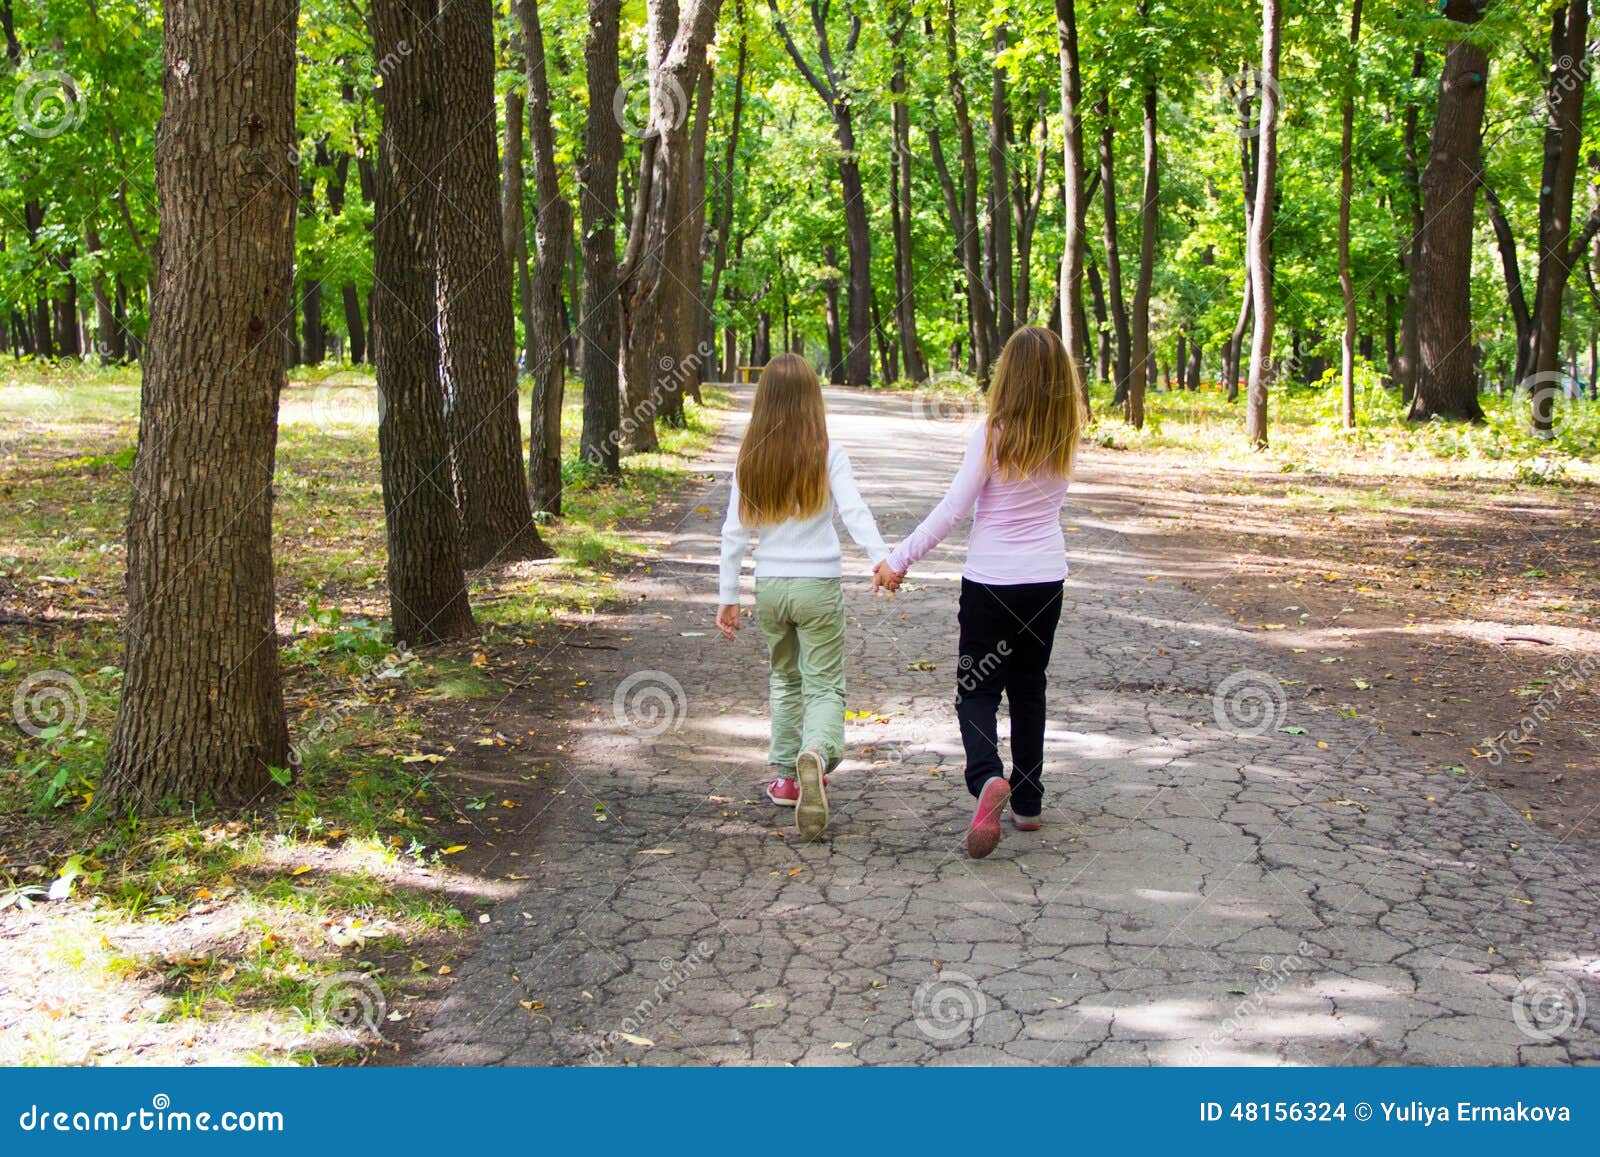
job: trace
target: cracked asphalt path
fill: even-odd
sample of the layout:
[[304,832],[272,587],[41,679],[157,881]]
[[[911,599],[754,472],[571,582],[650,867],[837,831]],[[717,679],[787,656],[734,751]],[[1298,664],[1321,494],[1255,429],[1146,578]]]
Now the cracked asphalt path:
[[[1008,834],[992,858],[972,863],[960,851],[970,810],[953,710],[955,611],[965,531],[927,557],[895,600],[870,595],[866,557],[846,542],[849,708],[847,761],[832,779],[830,840],[804,846],[763,795],[766,666],[758,631],[748,627],[731,646],[713,630],[717,541],[738,422],[711,461],[718,481],[691,499],[666,551],[634,585],[635,602],[584,672],[591,710],[570,742],[538,862],[521,894],[501,903],[413,1060],[425,1064],[1568,1064],[1600,1061],[1599,875],[1585,852],[1535,831],[1469,777],[1428,770],[1366,722],[1316,710],[1276,676],[1265,643],[1176,586],[1150,581],[1137,543],[1093,515],[1094,456],[1084,462],[1064,515],[1073,570],[1052,666],[1044,832]],[[969,425],[931,419],[909,398],[829,390],[832,436],[849,448],[860,485],[892,544],[932,506],[955,469]]]

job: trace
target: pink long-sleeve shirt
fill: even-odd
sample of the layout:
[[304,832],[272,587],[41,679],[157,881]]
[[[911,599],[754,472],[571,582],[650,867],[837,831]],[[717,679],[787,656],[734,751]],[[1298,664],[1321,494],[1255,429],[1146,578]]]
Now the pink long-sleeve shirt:
[[944,497],[912,533],[890,553],[889,564],[896,572],[904,572],[937,545],[971,512],[975,512],[963,577],[987,585],[1015,585],[1063,580],[1069,571],[1060,517],[1069,480],[1052,475],[1009,481],[998,477],[986,448],[987,423],[980,423],[967,444],[964,460]]

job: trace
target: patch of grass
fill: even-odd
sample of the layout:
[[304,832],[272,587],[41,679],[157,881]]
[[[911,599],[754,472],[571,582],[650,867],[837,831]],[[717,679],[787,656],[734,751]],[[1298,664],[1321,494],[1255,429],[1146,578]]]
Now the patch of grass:
[[[339,1040],[315,1005],[318,983],[361,964],[380,991],[397,994],[411,982],[371,960],[411,953],[469,926],[453,892],[475,885],[450,869],[439,820],[459,808],[438,762],[453,748],[432,713],[500,699],[507,691],[477,648],[512,630],[558,623],[612,602],[625,568],[648,551],[626,527],[649,521],[673,495],[715,435],[726,394],[709,388],[704,406],[688,402],[684,427],[662,430],[660,453],[628,456],[618,480],[569,461],[563,516],[541,527],[558,558],[470,576],[474,609],[486,640],[420,654],[395,651],[388,633],[374,382],[369,373],[324,366],[295,371],[281,407],[274,528],[280,656],[297,765],[284,771],[285,792],[248,813],[110,820],[97,813],[94,797],[121,689],[123,534],[137,430],[138,371],[21,363],[0,368],[0,700],[9,705],[26,682],[27,728],[0,730],[0,917],[24,924],[11,965],[0,964],[0,993],[16,993],[16,1010],[0,995],[0,1018],[18,1027],[0,1058],[31,1064],[117,1058],[115,1023],[141,1023],[186,1063],[205,1057],[261,1063],[345,1063],[365,1056],[365,1045]],[[576,451],[582,394],[572,389],[563,414],[563,443]],[[249,1042],[226,1035],[235,1021],[250,1024]]]

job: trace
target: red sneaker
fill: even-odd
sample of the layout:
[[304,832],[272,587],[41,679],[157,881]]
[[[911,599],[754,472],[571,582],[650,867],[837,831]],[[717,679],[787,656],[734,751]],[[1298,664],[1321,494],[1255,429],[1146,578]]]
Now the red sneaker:
[[969,856],[975,859],[987,857],[994,849],[1001,839],[1001,815],[1010,797],[1010,786],[1003,778],[996,776],[988,781],[981,790],[973,817],[966,836],[966,845]]
[[1042,815],[1028,816],[1013,811],[1012,818],[1013,826],[1020,832],[1034,832],[1042,830],[1043,824]]
[[828,824],[828,804],[823,762],[817,752],[803,751],[797,759],[796,766],[799,791],[796,819],[797,830],[803,840],[812,841],[820,837]]
[[[766,788],[767,797],[775,805],[786,807],[795,807],[800,799],[799,787],[796,779],[792,777],[777,777]],[[825,775],[822,780],[825,787],[828,783],[829,777]]]

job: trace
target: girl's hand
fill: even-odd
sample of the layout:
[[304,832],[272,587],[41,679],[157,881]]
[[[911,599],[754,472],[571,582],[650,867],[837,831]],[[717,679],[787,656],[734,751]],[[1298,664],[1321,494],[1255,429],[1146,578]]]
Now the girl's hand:
[[738,604],[719,605],[716,618],[716,625],[723,635],[731,641],[735,638],[735,634],[741,627],[740,612]]
[[874,571],[873,588],[874,594],[881,588],[886,590],[892,594],[897,591],[904,577],[904,572],[895,572],[886,560],[877,564]]

